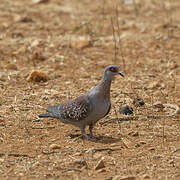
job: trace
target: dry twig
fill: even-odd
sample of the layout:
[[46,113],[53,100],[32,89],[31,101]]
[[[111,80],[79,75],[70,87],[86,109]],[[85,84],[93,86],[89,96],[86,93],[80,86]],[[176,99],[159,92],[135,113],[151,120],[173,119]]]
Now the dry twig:
[[120,32],[119,19],[118,5],[117,4],[116,11],[116,17],[118,32],[117,30],[118,35],[119,49],[120,49],[121,57],[123,64],[123,68],[125,73],[126,68],[125,65],[126,67],[125,62],[125,60],[122,48],[122,45],[120,36]]
[[117,43],[116,38],[114,25],[112,16],[111,19],[111,24],[113,32],[114,46],[114,61],[116,65],[117,55]]
[[12,153],[0,153],[0,156],[9,156],[18,157],[22,157],[35,158],[26,154]]

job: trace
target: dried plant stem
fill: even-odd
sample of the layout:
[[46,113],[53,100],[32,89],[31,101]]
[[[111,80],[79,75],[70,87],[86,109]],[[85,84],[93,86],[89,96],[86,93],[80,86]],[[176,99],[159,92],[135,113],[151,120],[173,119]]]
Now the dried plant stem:
[[133,4],[136,16],[140,15],[139,14],[135,0],[133,0]]
[[112,16],[111,18],[111,24],[113,32],[114,46],[114,62],[116,65],[117,53],[117,43],[116,38],[114,25]]
[[0,156],[6,156],[4,155],[8,156],[19,157],[23,157],[34,158],[28,155],[28,154],[14,153],[0,153]]
[[64,52],[64,55],[62,56],[66,57],[66,55],[67,55],[70,48],[71,37],[70,39],[70,36],[68,39],[68,43]]
[[[171,8],[166,8],[164,3],[164,8],[167,14],[168,23],[167,26],[167,35],[169,39],[171,35],[170,33],[171,33],[169,26],[170,27],[171,24],[172,26],[172,15],[170,9]],[[168,64],[170,61],[170,59],[169,54],[165,47],[165,41],[162,42],[163,47],[163,51],[165,58]],[[163,137],[163,145],[164,147],[165,139],[165,117],[163,120],[163,133],[162,131],[163,135],[162,135]],[[170,0],[168,0],[168,1],[170,5]]]
[[[102,4],[103,4],[102,11],[102,22],[100,24],[100,32],[102,33],[103,28],[104,30],[105,17],[105,5],[106,1],[105,0],[101,0],[103,1]],[[103,36],[103,35],[102,34],[102,36]]]
[[[172,20],[173,22],[172,17],[171,8],[170,7],[168,8],[165,7],[165,3],[164,6],[164,8],[166,12],[168,22],[167,25],[167,35],[169,39],[172,35],[172,30],[171,32],[170,28],[172,24]],[[172,0],[168,0],[168,4],[170,5],[170,1]]]
[[120,36],[120,32],[119,19],[118,6],[117,4],[116,9],[116,17],[118,32],[117,30],[118,35],[119,49],[120,49],[121,57],[123,64],[123,68],[125,73],[126,68],[124,54],[123,53],[121,40]]

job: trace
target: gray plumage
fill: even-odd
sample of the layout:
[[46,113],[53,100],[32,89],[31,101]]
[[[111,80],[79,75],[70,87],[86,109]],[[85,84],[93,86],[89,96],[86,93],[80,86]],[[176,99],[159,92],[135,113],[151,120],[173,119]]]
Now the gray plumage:
[[[97,121],[106,116],[109,112],[111,107],[110,96],[110,89],[111,83],[115,75],[120,74],[122,77],[123,75],[119,70],[117,66],[111,65],[107,67],[106,67],[104,71],[103,77],[99,84],[90,90],[89,92],[74,99],[63,102],[62,103],[55,106],[48,106],[47,111],[47,113],[38,115],[41,118],[46,117],[50,117],[60,119],[61,122],[71,124],[75,126],[80,128],[82,133],[85,137],[89,139],[93,137],[92,131],[93,127]],[[85,128],[87,126],[89,126],[90,135],[86,135]]]

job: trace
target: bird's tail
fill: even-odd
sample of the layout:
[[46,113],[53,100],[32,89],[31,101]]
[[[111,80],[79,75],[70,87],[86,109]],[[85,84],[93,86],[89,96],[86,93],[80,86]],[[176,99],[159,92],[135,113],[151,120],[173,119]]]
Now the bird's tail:
[[52,114],[53,113],[46,113],[42,114],[39,114],[38,117],[41,118],[49,117],[53,117]]

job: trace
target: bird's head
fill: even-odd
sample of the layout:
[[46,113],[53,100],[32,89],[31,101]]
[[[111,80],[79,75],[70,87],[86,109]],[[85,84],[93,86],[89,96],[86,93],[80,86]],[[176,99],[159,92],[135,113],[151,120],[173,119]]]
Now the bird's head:
[[125,76],[120,72],[118,67],[114,65],[110,65],[106,67],[104,71],[104,78],[106,78],[110,80],[114,80],[112,79],[116,76],[114,75],[118,75],[118,74],[122,76],[123,77]]

